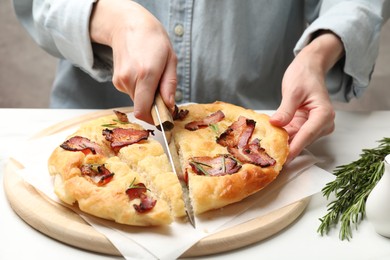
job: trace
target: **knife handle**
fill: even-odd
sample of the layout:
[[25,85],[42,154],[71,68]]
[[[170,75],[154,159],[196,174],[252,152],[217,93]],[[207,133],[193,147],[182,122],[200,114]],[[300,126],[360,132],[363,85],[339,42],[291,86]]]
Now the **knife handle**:
[[159,112],[161,121],[162,122],[162,126],[164,129],[164,131],[168,131],[172,130],[174,126],[172,114],[171,113],[166,106],[158,90],[157,90],[154,102],[154,104],[151,110],[151,114],[153,118],[153,121],[156,127],[161,131],[161,127],[160,122],[158,119],[154,106],[156,106]]

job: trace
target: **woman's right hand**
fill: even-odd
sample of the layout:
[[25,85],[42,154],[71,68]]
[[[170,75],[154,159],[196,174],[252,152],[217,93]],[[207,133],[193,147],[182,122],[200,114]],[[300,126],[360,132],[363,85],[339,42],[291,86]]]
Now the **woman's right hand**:
[[134,103],[134,114],[136,118],[152,123],[153,121],[150,112],[153,104],[155,93],[158,88],[164,101],[168,108],[173,109],[175,102],[174,98],[177,82],[176,69],[177,59],[172,47],[169,37],[162,25],[150,12],[136,2],[125,0],[100,0],[96,2],[90,21],[90,33],[91,41],[111,47],[113,52],[113,84],[120,91],[128,94]]

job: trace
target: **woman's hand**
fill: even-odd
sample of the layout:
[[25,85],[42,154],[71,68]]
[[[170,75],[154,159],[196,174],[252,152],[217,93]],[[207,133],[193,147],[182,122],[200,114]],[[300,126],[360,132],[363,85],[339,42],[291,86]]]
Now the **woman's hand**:
[[289,161],[296,157],[304,148],[319,138],[332,133],[335,127],[334,123],[335,113],[330,100],[325,83],[325,77],[327,72],[342,56],[344,52],[342,43],[338,37],[331,33],[325,31],[317,37],[297,55],[286,71],[282,83],[282,101],[275,114],[271,117],[270,122],[274,125],[284,127],[287,131],[290,137],[290,152],[288,160]]
[[99,0],[95,5],[91,18],[90,25],[90,36],[92,41],[98,43],[110,46],[113,52],[113,84],[120,91],[128,94],[134,102],[134,115],[139,119],[152,123],[152,118],[150,112],[153,104],[155,93],[158,87],[164,102],[168,108],[173,109],[175,103],[174,98],[177,81],[176,71],[177,59],[166,31],[157,19],[148,11],[136,2],[125,0]]

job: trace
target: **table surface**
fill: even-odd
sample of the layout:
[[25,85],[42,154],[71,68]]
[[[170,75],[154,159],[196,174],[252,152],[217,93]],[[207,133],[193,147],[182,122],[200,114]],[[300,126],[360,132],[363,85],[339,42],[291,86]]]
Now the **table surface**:
[[[390,259],[390,239],[378,235],[369,221],[365,220],[361,222],[357,230],[353,231],[353,238],[349,241],[341,241],[338,236],[338,228],[333,229],[327,236],[320,236],[316,231],[320,223],[319,219],[326,213],[326,207],[329,202],[319,193],[312,196],[310,203],[302,215],[290,226],[272,237],[252,245],[237,250],[215,255],[203,257],[200,259],[236,259],[241,256],[247,259],[314,259],[386,259]],[[317,141],[307,148],[322,161],[316,165],[330,172],[338,165],[346,164],[358,159],[363,148],[374,148],[383,137],[390,137],[390,111],[354,112],[336,111],[336,128],[334,133]],[[120,257],[112,257],[78,249],[59,242],[35,230],[18,217],[11,207],[4,193],[4,189],[0,187],[0,255],[0,259],[47,259],[52,258],[57,260],[64,259],[123,259]],[[59,122],[92,112],[97,110],[61,109],[11,109],[1,108],[0,113],[1,122],[0,133],[0,186],[3,187],[4,166],[11,150],[17,148],[19,144],[26,140],[36,133]],[[264,111],[268,114],[273,111]]]

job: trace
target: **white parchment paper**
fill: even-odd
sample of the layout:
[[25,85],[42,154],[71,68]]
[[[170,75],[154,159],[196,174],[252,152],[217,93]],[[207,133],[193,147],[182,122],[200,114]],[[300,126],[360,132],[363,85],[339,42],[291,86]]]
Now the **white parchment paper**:
[[[334,176],[314,165],[318,161],[310,153],[305,152],[285,166],[276,180],[263,190],[238,203],[204,214],[200,217],[196,217],[196,230],[188,223],[175,222],[167,227],[154,227],[150,228],[126,226],[91,216],[75,209],[73,209],[99,232],[105,235],[122,254],[127,259],[173,259],[177,258],[198,241],[203,238],[220,230],[226,229],[276,210],[321,191],[325,184],[333,180]],[[77,129],[73,128],[60,133],[28,142],[11,157],[23,164],[25,168],[19,171],[20,175],[28,182],[56,202],[61,203],[54,193],[52,179],[48,172],[47,161],[53,150],[66,139],[66,137]],[[156,131],[157,139],[161,141],[158,132]],[[146,128],[152,128],[148,124]]]

